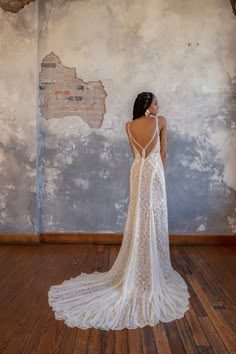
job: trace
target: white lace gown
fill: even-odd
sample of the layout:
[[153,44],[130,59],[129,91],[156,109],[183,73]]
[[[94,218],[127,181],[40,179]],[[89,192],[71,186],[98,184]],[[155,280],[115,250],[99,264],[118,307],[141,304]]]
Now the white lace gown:
[[[183,317],[185,313],[189,308],[189,294],[187,285],[181,275],[172,268],[169,249],[167,204],[165,178],[160,152],[160,141],[158,123],[158,118],[156,118],[156,129],[152,138],[144,149],[133,137],[128,127],[129,136],[134,148],[135,156],[130,172],[130,198],[121,247],[115,262],[109,271],[103,272],[83,273],[60,284],[51,286],[48,293],[49,304],[55,312],[55,319],[64,321],[67,326],[85,329],[92,327],[104,330],[120,330],[124,328],[132,329],[148,325],[153,326],[160,322],[169,322]],[[150,153],[145,157],[147,147],[156,136],[155,144]],[[134,143],[142,148],[142,157]]]

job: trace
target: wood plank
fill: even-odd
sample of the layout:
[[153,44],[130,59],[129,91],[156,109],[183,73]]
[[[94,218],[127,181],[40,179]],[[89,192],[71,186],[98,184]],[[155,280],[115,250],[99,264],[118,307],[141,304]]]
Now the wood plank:
[[176,322],[177,320],[167,323],[164,323],[164,325],[168,340],[171,351],[171,353],[186,354],[182,340],[180,336],[179,335],[177,326]]
[[139,328],[135,328],[137,329],[130,329],[128,332],[128,340],[129,354],[143,354],[143,346],[141,336],[141,329]]
[[[3,281],[1,284],[1,302],[0,320],[1,326],[0,330],[1,334],[0,341],[0,352],[7,352],[8,348],[12,341],[17,341],[21,346],[23,336],[28,333],[28,329],[25,333],[23,330],[23,325],[29,326],[32,311],[37,314],[38,307],[37,300],[31,292],[34,280],[34,271],[37,276],[37,267],[34,266],[39,263],[40,256],[36,252],[35,247],[30,248],[30,246],[26,249],[22,250],[21,260],[19,262],[18,273],[17,270],[17,262],[15,265],[15,261],[17,258],[16,254],[17,252],[20,258],[21,250],[14,247],[13,252],[15,256],[12,260],[10,256],[11,251],[8,247],[9,255],[9,262],[6,267],[13,276],[3,280],[8,282],[2,287]],[[3,279],[2,274],[5,270],[1,268],[1,275],[0,280]],[[27,264],[24,260],[27,253],[28,257]],[[32,250],[33,257],[28,253]],[[27,276],[21,277],[27,272],[28,272]],[[29,311],[29,302],[31,306],[31,311]],[[25,270],[26,263],[29,268]],[[14,273],[10,270],[14,268]]]
[[128,329],[123,329],[121,330],[115,330],[114,333],[115,331],[114,337],[115,335],[114,352],[116,354],[121,354],[119,353],[125,354],[129,354],[129,350],[128,335]]
[[[106,341],[103,342],[101,349],[101,353],[107,354],[111,354],[115,352],[115,338],[114,331],[110,330],[107,332]],[[105,337],[101,338],[104,339],[104,338]]]
[[[201,286],[203,286],[202,279],[199,275],[200,273],[212,290],[210,293],[204,286],[204,291],[205,291],[210,302],[217,312],[233,331],[236,334],[236,308],[229,294],[225,290],[223,285],[219,278],[219,276],[205,260],[198,251],[200,249],[197,247],[188,247],[188,257],[192,259],[197,266],[196,269],[197,269],[196,278]],[[227,247],[223,249],[218,250],[221,252],[225,252]],[[186,259],[185,251],[183,249],[183,253]],[[233,247],[228,247],[230,249]],[[234,251],[231,252],[234,254]],[[227,254],[224,255],[227,257]]]
[[156,345],[156,343],[153,330],[153,326],[146,325],[145,327],[141,328],[141,333],[143,352],[145,354],[156,354],[158,351]]
[[[199,353],[198,346],[196,345],[196,341],[194,341],[193,333],[190,328],[186,319],[184,317],[175,321],[178,329],[178,332],[182,340],[183,345],[186,353],[191,354]],[[198,332],[199,332],[197,327],[194,329]]]
[[187,311],[185,315],[185,318],[187,322],[192,334],[192,338],[193,338],[195,342],[198,347],[202,347],[210,349],[211,346],[200,324],[199,319],[200,316],[197,315],[193,308],[190,299],[190,311]]
[[171,349],[168,340],[164,324],[161,322],[160,321],[157,325],[153,326],[153,332],[157,350],[158,352],[158,354],[171,354]]
[[203,305],[210,319],[227,349],[230,353],[236,352],[236,342],[234,339],[234,335],[230,327],[228,327],[226,323],[220,318],[215,310],[211,305],[206,295],[197,281],[192,275],[186,275],[190,283],[194,290],[198,295]]
[[212,270],[217,276],[224,288],[233,303],[236,303],[236,286],[235,275],[231,270],[230,272],[231,264],[228,260],[223,253],[223,252],[222,248],[220,253],[211,246],[208,250],[204,249],[206,247],[202,247],[200,250],[201,255],[205,258],[206,262],[208,263]]
[[[171,254],[172,262],[171,262],[174,269],[182,275],[188,287],[188,289],[190,296],[191,301],[191,305],[198,316],[207,316],[206,312],[197,296],[197,295],[192,288],[190,282],[189,284],[188,280],[181,270],[181,266],[179,265],[178,260],[180,258],[182,258],[182,264],[184,262],[188,264],[188,268],[184,268],[186,269],[190,269],[187,274],[191,274],[195,272],[196,268],[191,260],[191,263],[188,258],[187,260],[184,252],[184,248],[188,250],[191,246],[185,246],[187,247],[179,246],[172,246],[171,249]],[[195,246],[193,247],[197,247],[199,246]],[[178,258],[177,257],[178,254]]]
[[211,345],[212,348],[211,353],[218,354],[228,354],[232,352],[227,351],[227,350],[224,344],[218,334],[210,319],[207,317],[199,317],[199,322],[201,325],[201,326],[206,334],[208,340]]
[[[13,348],[22,347],[22,353],[26,353],[25,354],[33,352],[35,346],[40,345],[41,333],[46,325],[47,328],[46,318],[48,317],[49,311],[51,317],[53,320],[54,327],[56,330],[54,338],[50,338],[49,347],[51,347],[53,352],[58,352],[61,344],[66,327],[62,321],[55,320],[53,311],[52,310],[48,303],[48,292],[50,285],[61,282],[71,276],[71,269],[75,265],[64,257],[64,263],[58,262],[56,267],[51,268],[55,275],[59,275],[62,280],[58,282],[50,279],[50,283],[42,280],[46,277],[42,271],[40,274],[40,276],[34,277],[34,282],[32,285],[35,294],[34,299],[35,303],[34,304],[35,308],[39,308],[40,310],[36,317],[35,314],[38,311],[28,311],[30,317],[20,325],[21,330],[25,333],[23,337],[24,341],[21,337],[21,343],[17,343],[11,339],[11,347],[6,348],[10,350],[9,353],[11,353]],[[47,285],[43,288],[44,292],[44,296],[37,296],[38,291],[40,294],[43,283]],[[40,270],[41,265],[39,261],[34,257],[34,263],[35,261],[39,270]],[[73,252],[77,250],[73,250],[69,249],[70,260],[73,256]],[[28,329],[28,324],[31,323],[31,329],[29,333]],[[31,309],[33,309],[32,304],[31,305]]]
[[1,306],[0,317],[0,352],[7,354],[18,352],[23,353],[40,354],[48,351],[58,353],[68,352],[75,353],[101,353],[105,354],[122,353],[137,354],[148,353],[184,353],[189,352],[228,353],[235,352],[236,315],[235,300],[232,290],[232,282],[235,277],[235,247],[217,246],[172,246],[171,253],[174,268],[184,277],[189,288],[190,296],[190,309],[183,318],[167,323],[160,323],[153,327],[147,326],[141,329],[114,331],[105,331],[92,328],[88,330],[67,327],[63,321],[55,320],[53,312],[48,303],[47,293],[50,285],[60,283],[66,279],[77,276],[81,272],[90,273],[96,270],[101,271],[106,271],[110,269],[116,259],[120,249],[120,245],[102,245],[46,244],[42,243],[36,247],[32,245],[25,246],[19,245],[0,245],[0,284],[1,288],[0,299]]

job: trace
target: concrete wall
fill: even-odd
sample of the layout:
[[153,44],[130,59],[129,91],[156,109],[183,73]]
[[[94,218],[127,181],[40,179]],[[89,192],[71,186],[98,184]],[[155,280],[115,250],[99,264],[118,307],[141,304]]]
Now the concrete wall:
[[36,217],[37,213],[36,206],[36,134],[37,100],[37,18],[36,3],[32,3],[17,13],[8,12],[0,8],[0,233],[34,233],[36,226]]
[[206,0],[200,5],[199,1],[170,0],[128,1],[82,1],[48,0],[31,3],[15,14],[0,10],[1,55],[0,59],[1,125],[1,197],[0,232],[62,231],[67,232],[123,232],[129,201],[129,173],[133,158],[125,131],[125,122],[132,119],[132,107],[136,95],[143,91],[152,91],[157,95],[160,106],[159,114],[165,115],[168,123],[168,146],[166,176],[170,233],[197,233],[236,234],[236,43],[233,36],[236,31],[236,19],[229,0]]

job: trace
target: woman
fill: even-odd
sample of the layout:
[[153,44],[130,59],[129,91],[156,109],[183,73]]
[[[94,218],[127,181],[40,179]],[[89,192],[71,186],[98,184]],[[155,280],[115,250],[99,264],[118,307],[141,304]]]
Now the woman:
[[105,272],[82,273],[76,277],[65,281],[61,284],[52,286],[48,292],[49,304],[55,312],[56,319],[63,320],[70,327],[78,327],[84,329],[91,327],[107,330],[120,330],[124,328],[131,329],[148,325],[153,326],[160,322],[168,322],[183,317],[189,306],[189,293],[184,279],[172,268],[169,251],[167,204],[164,170],[166,155],[167,130],[166,129],[166,118],[156,116],[158,109],[157,98],[152,93],[144,92],[137,96],[133,109],[133,121],[125,124],[134,158],[130,173],[130,197],[128,211],[123,234],[123,239],[119,253],[111,269]]
[[[147,146],[147,142],[152,134],[152,131],[154,131],[154,137],[155,135],[155,122],[153,118],[155,118],[157,114],[159,108],[158,101],[155,95],[148,92],[139,94],[136,99],[133,110],[133,120],[135,120],[135,123],[130,124],[134,129],[132,135],[142,139],[141,141],[143,146]],[[160,153],[162,161],[163,167],[165,168],[166,161],[167,141],[167,129],[166,120],[164,116],[159,116],[158,123],[160,135],[160,140],[161,144]],[[130,141],[132,153],[135,158],[134,148],[131,141]],[[147,149],[147,155],[149,151],[152,150],[153,144],[150,144],[149,149]],[[129,138],[129,132],[127,128],[130,122],[126,123],[126,130]],[[155,144],[155,138],[154,140],[154,146]],[[138,148],[139,151],[140,144]]]

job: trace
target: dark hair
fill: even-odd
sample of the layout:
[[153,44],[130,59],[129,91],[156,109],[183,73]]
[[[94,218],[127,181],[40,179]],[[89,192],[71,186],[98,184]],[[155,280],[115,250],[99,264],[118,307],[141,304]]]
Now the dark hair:
[[146,109],[151,105],[154,95],[153,93],[149,92],[143,92],[139,94],[138,95],[134,103],[133,110],[133,120],[134,120],[145,114]]

